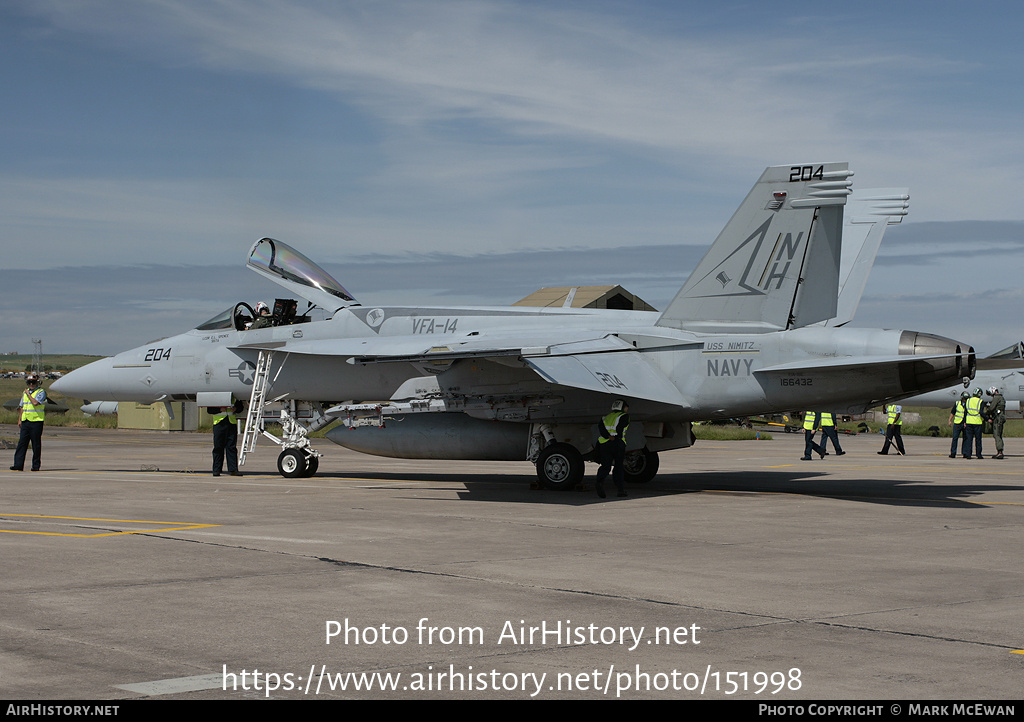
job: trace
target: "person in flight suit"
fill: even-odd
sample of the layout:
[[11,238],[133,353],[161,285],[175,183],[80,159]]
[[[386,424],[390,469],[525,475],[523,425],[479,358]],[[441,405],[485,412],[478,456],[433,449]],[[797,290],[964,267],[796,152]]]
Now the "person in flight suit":
[[991,401],[988,405],[987,414],[992,423],[992,433],[996,448],[997,453],[991,458],[996,459],[1005,459],[1004,454],[1003,429],[1006,421],[1005,412],[1006,403],[1004,398],[999,389],[993,386],[988,389],[988,395],[992,397]]

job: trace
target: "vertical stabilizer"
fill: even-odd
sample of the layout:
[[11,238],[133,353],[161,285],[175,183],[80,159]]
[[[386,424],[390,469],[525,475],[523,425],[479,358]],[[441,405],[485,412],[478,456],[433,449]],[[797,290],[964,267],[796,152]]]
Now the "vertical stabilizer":
[[841,326],[852,320],[866,285],[867,280],[876,258],[883,236],[888,225],[897,224],[909,213],[909,189],[905,188],[856,189],[847,201],[843,231],[840,284],[836,317],[822,324],[826,326]]
[[809,325],[836,316],[843,210],[851,185],[847,162],[768,167],[659,320],[657,325],[707,332],[767,332]]

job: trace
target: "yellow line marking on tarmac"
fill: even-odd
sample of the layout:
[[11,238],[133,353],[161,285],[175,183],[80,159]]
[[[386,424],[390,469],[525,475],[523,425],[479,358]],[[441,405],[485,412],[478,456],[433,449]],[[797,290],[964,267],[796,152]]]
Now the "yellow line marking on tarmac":
[[145,533],[156,531],[174,531],[199,529],[220,526],[219,524],[207,524],[176,522],[95,518],[45,515],[4,513],[0,512],[0,518],[8,517],[81,521],[157,525],[153,528],[89,534],[82,534],[17,530],[11,529],[0,529],[0,533],[28,534],[88,538]]
[[1018,654],[1024,654],[1024,650],[1014,650],[1009,653]]

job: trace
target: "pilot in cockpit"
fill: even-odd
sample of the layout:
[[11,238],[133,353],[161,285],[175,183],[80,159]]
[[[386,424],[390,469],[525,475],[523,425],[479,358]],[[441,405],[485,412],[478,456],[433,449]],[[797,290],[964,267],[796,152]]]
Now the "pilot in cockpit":
[[264,301],[259,301],[256,306],[255,310],[257,315],[256,319],[252,323],[249,328],[254,329],[270,327],[273,325],[273,318],[269,307]]

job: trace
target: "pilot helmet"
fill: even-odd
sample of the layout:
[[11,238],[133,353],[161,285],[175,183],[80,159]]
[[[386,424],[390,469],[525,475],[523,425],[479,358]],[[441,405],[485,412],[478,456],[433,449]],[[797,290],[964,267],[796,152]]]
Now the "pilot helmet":
[[257,315],[269,314],[270,312],[269,306],[263,301],[259,301],[256,305],[255,311]]
[[992,386],[987,390],[988,395],[993,396],[999,393],[998,387]]

